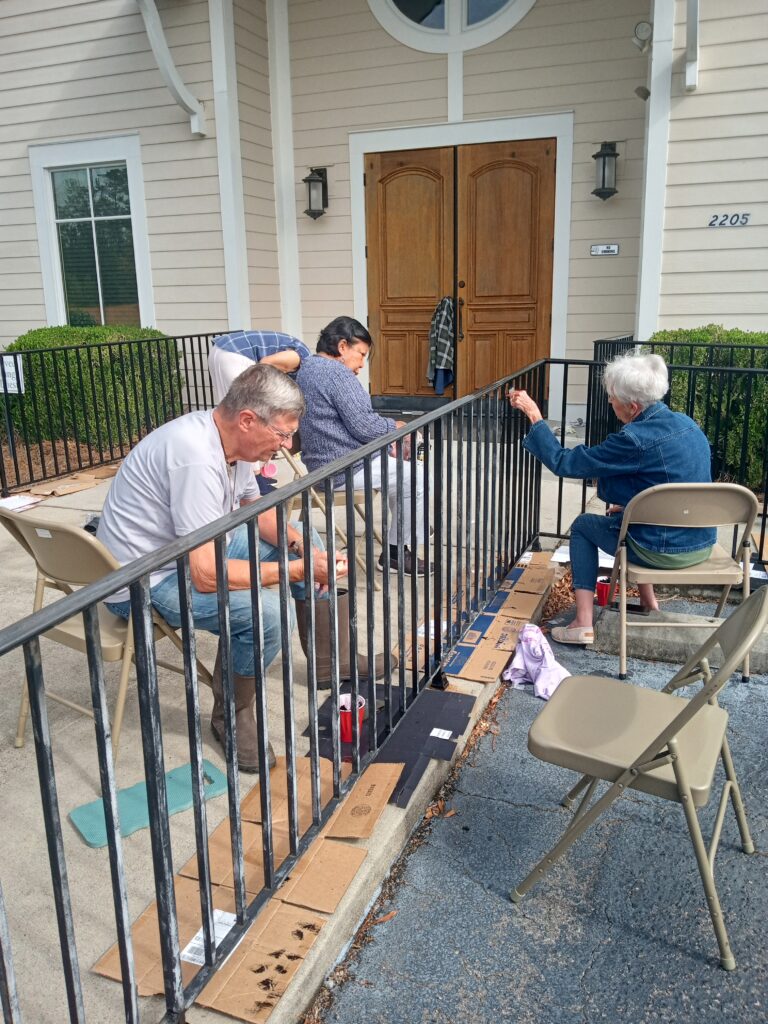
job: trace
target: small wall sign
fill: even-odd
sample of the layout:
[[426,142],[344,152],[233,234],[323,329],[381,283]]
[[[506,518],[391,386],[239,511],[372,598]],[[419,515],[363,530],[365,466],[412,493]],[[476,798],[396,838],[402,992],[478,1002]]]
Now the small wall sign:
[[613,256],[619,254],[619,243],[605,243],[603,244],[599,244],[591,245],[590,250],[590,255],[595,256]]
[[748,224],[751,216],[751,212],[743,212],[739,213],[733,213],[711,214],[708,223],[708,227],[731,227],[744,226]]
[[11,355],[2,356],[2,367],[0,370],[0,392],[5,392],[9,394],[19,394],[24,393],[24,385],[22,364],[20,360]]

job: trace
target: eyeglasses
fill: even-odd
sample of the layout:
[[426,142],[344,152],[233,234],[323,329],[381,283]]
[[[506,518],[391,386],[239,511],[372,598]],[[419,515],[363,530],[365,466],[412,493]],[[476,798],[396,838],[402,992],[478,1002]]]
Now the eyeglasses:
[[275,434],[280,439],[281,443],[290,444],[292,441],[296,431],[287,432],[283,431],[269,423],[265,422],[265,426]]

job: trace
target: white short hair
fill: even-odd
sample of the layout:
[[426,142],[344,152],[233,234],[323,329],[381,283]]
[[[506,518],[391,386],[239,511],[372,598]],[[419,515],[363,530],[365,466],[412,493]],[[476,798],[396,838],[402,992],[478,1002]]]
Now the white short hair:
[[644,409],[663,398],[669,387],[667,365],[661,356],[654,354],[637,355],[632,353],[617,357],[607,364],[604,374],[603,383],[607,394],[626,404],[634,402]]

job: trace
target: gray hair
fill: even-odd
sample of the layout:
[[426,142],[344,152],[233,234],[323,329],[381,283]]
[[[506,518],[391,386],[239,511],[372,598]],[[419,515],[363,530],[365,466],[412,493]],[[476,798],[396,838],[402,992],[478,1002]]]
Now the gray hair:
[[603,384],[608,395],[616,397],[620,402],[627,404],[634,402],[644,409],[663,398],[669,387],[668,373],[666,363],[659,355],[653,354],[638,355],[630,353],[614,358],[606,367],[603,379]]
[[294,415],[300,418],[305,413],[305,403],[303,395],[297,384],[285,373],[273,366],[266,364],[256,363],[241,373],[232,383],[227,393],[219,404],[218,408],[228,420],[245,410],[251,410],[264,422],[269,423],[276,415]]

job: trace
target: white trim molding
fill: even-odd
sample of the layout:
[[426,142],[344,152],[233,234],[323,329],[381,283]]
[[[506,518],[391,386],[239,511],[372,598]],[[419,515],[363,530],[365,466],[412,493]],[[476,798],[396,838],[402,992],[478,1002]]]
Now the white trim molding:
[[134,134],[81,141],[71,141],[28,147],[47,323],[50,327],[68,323],[56,223],[51,171],[63,168],[115,163],[126,163],[130,201],[135,266],[141,325],[147,327],[156,327],[146,215],[146,208],[139,136]]
[[686,52],[685,75],[685,87],[687,91],[695,91],[698,86],[699,34],[699,0],[687,0],[686,25]]
[[650,65],[650,94],[646,107],[646,138],[641,220],[641,227],[635,331],[635,339],[646,341],[657,329],[661,283],[665,198],[668,157],[673,53],[674,0],[654,0],[654,35]]
[[227,311],[229,329],[249,329],[251,325],[248,262],[240,138],[233,5],[232,0],[209,0],[209,11],[217,150]]
[[495,14],[474,25],[466,25],[466,0],[446,0],[446,29],[437,29],[424,27],[411,20],[397,8],[392,0],[368,0],[368,4],[375,18],[392,37],[411,48],[422,52],[443,53],[471,50],[485,45],[500,37],[517,25],[533,7],[537,0],[511,0]]
[[207,135],[206,128],[203,104],[196,99],[183,82],[176,68],[166,41],[161,20],[154,0],[137,0],[138,5],[149,41],[160,73],[175,101],[183,110],[189,114],[191,131],[198,136]]
[[277,248],[282,330],[294,336],[302,338],[302,311],[300,281],[298,235],[295,188],[296,182],[294,154],[292,98],[288,12],[285,0],[267,0],[267,21],[271,124],[276,215]]
[[[425,125],[349,134],[354,316],[365,324],[368,308],[365,248],[365,197],[363,181],[364,159],[367,153],[543,138],[555,138],[557,142],[552,299],[551,357],[565,358],[566,342],[571,213],[571,193],[573,154],[574,112],[555,113],[446,124]],[[554,407],[559,407],[562,395],[562,368],[553,367],[550,379],[550,393]]]

